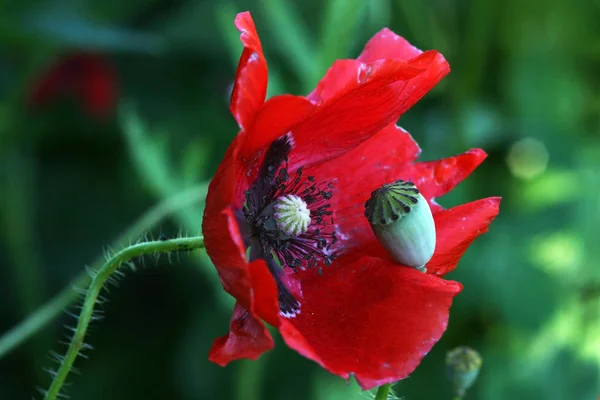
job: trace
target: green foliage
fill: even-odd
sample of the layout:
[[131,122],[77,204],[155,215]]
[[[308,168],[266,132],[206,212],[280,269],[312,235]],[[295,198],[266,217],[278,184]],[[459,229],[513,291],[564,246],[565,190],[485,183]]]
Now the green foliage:
[[[355,57],[371,35],[387,25],[421,48],[437,48],[449,59],[453,72],[399,121],[423,147],[423,160],[443,157],[475,147],[485,148],[490,158],[466,181],[439,202],[448,207],[486,196],[503,195],[502,211],[489,233],[476,241],[451,277],[465,285],[452,309],[448,331],[411,377],[393,388],[405,399],[446,399],[452,395],[445,377],[444,354],[453,347],[469,344],[485,358],[479,378],[466,399],[596,399],[600,391],[600,247],[595,244],[600,236],[600,96],[600,44],[599,8],[593,2],[557,0],[432,0],[349,0],[105,1],[24,0],[0,7],[0,172],[0,337],[71,282],[98,253],[152,205],[196,188],[212,176],[237,128],[228,111],[228,96],[241,48],[232,20],[237,12],[249,9],[254,15],[269,64],[269,96],[287,92],[307,94],[336,58]],[[181,257],[173,268],[166,258],[148,264],[111,291],[102,323],[92,322],[93,334],[87,341],[96,349],[75,364],[83,375],[71,377],[67,392],[73,399],[147,399],[326,400],[370,398],[353,383],[348,386],[278,342],[275,350],[256,362],[243,361],[222,369],[206,360],[213,339],[227,332],[232,300],[223,290],[206,254]],[[81,49],[104,54],[117,72],[122,103],[116,112],[105,117],[88,116],[81,105],[58,103],[36,110],[28,106],[28,94],[35,81],[57,56]],[[68,314],[53,320],[53,311],[73,297],[63,296],[35,316],[37,321],[54,321],[13,352],[0,352],[0,399],[33,398],[37,387],[48,387],[50,378],[42,368],[57,369],[46,356],[49,349],[63,355],[64,325],[75,325]],[[200,234],[203,205],[185,203],[150,232],[155,237]],[[139,230],[133,229],[124,242],[139,240]]]

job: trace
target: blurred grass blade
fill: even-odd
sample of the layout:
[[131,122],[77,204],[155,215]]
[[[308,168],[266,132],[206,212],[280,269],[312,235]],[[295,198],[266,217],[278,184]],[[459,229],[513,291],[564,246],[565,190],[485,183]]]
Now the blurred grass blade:
[[[172,193],[182,190],[185,186],[180,172],[174,169],[172,164],[167,156],[168,138],[166,134],[156,138],[152,137],[131,104],[124,104],[120,110],[120,121],[136,171],[157,199],[167,198]],[[183,211],[177,221],[189,228],[193,234],[199,234],[202,220],[202,210],[189,209]]]
[[150,53],[155,54],[163,52],[167,49],[167,44],[164,38],[155,34],[138,32],[92,21],[72,11],[64,10],[49,10],[45,8],[25,18],[23,23],[25,30],[29,30],[48,39],[57,41],[59,45],[70,47],[74,46],[89,49],[115,50],[142,53]]
[[[325,16],[322,21],[321,28],[321,40],[319,48],[318,65],[320,75],[325,73],[327,69],[336,59],[347,58],[351,43],[354,37],[361,17],[366,10],[367,3],[362,0],[328,0],[326,5]],[[372,0],[373,4],[384,0]]]
[[[414,44],[418,47],[422,47],[423,43],[431,43],[431,37],[429,29],[430,27],[427,20],[426,3],[419,0],[397,0],[396,2],[404,17],[408,31],[412,34],[413,38],[417,39]],[[407,32],[403,32],[401,36],[405,36]]]
[[0,236],[6,245],[7,255],[12,265],[13,282],[12,287],[16,298],[12,298],[18,303],[19,312],[24,315],[32,311],[40,302],[44,292],[44,280],[39,278],[42,276],[38,251],[40,246],[35,242],[35,203],[36,179],[37,179],[33,157],[28,154],[9,154],[6,157],[2,166],[6,168],[7,173],[0,174],[0,182],[5,189],[0,197]]
[[125,135],[130,153],[140,175],[144,180],[147,186],[155,193],[164,194],[175,192],[180,185],[176,178],[172,174],[169,161],[166,155],[166,150],[168,146],[167,138],[164,136],[155,138],[150,135],[139,116],[134,110],[133,105],[127,104],[121,107],[120,112],[120,122]]
[[187,144],[181,158],[180,166],[182,177],[182,182],[183,186],[193,185],[201,179],[204,171],[206,171],[209,149],[210,145],[206,143],[199,137]]
[[366,2],[367,11],[367,18],[369,26],[374,30],[377,30],[390,25],[392,13],[392,0],[373,0]]
[[311,38],[312,36],[303,21],[298,17],[299,13],[295,10],[292,2],[281,0],[263,0],[262,3],[264,11],[267,17],[265,21],[271,25],[272,37],[280,48],[282,55],[288,59],[289,66],[295,70],[301,82],[303,90],[308,93],[316,84],[320,78],[319,69],[316,63],[314,48]]
[[496,31],[500,14],[500,10],[499,3],[493,2],[486,0],[472,0],[468,19],[464,43],[462,43],[464,53],[461,59],[461,63],[457,69],[460,71],[461,81],[460,85],[462,93],[467,97],[477,97],[477,92],[481,89],[484,77],[484,71],[488,57],[492,48],[489,44],[494,42],[495,38],[493,36]]
[[226,49],[236,66],[242,52],[242,44],[239,37],[239,33],[233,24],[238,11],[236,7],[231,2],[227,1],[217,6],[215,10],[216,18],[219,22],[218,26],[220,27],[222,36],[224,37],[226,44]]

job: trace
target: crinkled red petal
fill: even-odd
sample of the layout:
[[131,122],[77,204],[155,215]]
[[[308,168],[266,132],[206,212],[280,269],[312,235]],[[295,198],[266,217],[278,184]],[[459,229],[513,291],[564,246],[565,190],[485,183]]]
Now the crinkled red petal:
[[240,38],[244,46],[244,49],[240,58],[231,97],[230,110],[242,130],[247,129],[252,123],[258,111],[264,102],[266,97],[268,78],[267,64],[262,49],[259,37],[253,20],[249,12],[238,13],[235,20],[235,24],[240,32]]
[[473,172],[483,161],[488,156],[482,149],[472,149],[462,154],[435,161],[416,163],[399,178],[412,181],[423,195],[431,204],[434,212],[443,209],[436,204],[432,200],[443,195],[451,190]]
[[[487,232],[490,224],[499,212],[500,197],[489,197],[435,213],[434,218],[436,229],[436,247],[433,257],[427,264],[427,273],[441,276],[455,269],[460,259],[474,240],[479,236]],[[347,257],[357,257],[363,255],[380,258],[394,262],[390,254],[381,245],[373,235],[364,241],[362,246],[351,249]]]
[[248,265],[246,261],[246,251],[243,240],[239,231],[236,219],[231,209],[226,209],[220,212],[218,221],[226,232],[220,236],[220,242],[214,243],[216,235],[205,234],[205,244],[207,252],[217,270],[224,289],[243,304],[246,307],[250,307],[252,285],[248,270]]
[[334,211],[334,218],[337,228],[339,241],[337,246],[348,251],[374,239],[372,231],[364,215],[364,205],[372,191],[384,184],[392,182],[398,179],[411,180],[415,183],[436,212],[443,209],[433,202],[433,198],[441,196],[449,191],[470,174],[487,156],[481,149],[474,149],[457,156],[431,162],[413,163],[420,153],[420,149],[406,131],[394,125],[389,125],[374,136],[353,150],[337,158],[333,161],[316,165],[305,170],[306,174],[314,176],[319,181],[332,181],[335,187],[333,196],[330,202]]
[[[222,285],[226,291],[236,298],[237,302],[231,321],[229,334],[217,339],[214,343],[209,356],[210,360],[223,366],[233,360],[243,358],[255,359],[263,352],[273,347],[273,341],[261,319],[275,326],[279,325],[279,312],[277,288],[274,280],[268,269],[264,260],[260,259],[250,263],[246,263],[245,256],[245,247],[240,235],[236,219],[232,211],[227,209],[222,212],[223,222],[229,231],[229,238],[224,238],[225,243],[217,251],[227,251],[231,253],[227,262],[215,263]],[[215,252],[209,251],[212,259]]]
[[436,213],[434,217],[436,226],[437,238],[435,253],[427,265],[427,269],[429,274],[443,275],[455,269],[460,259],[473,241],[479,236],[487,232],[490,224],[499,213],[501,197],[490,197],[465,204]]
[[412,45],[405,39],[387,28],[384,28],[373,36],[366,45],[358,60],[365,62],[372,62],[379,59],[395,59],[405,61],[410,60],[420,55],[422,51]]
[[410,43],[387,28],[385,28],[372,37],[366,45],[363,51],[357,60],[337,60],[328,71],[326,75],[318,84],[314,91],[307,96],[311,99],[324,102],[328,100],[338,92],[348,82],[356,78],[358,69],[362,63],[372,63],[378,60],[386,59],[404,61],[408,61],[421,55],[423,52],[410,44]]
[[247,264],[246,259],[246,248],[240,233],[237,221],[232,209],[225,209],[220,213],[222,217],[220,221],[228,231],[228,235],[222,237],[222,242],[216,247],[212,246],[214,238],[210,237],[210,247],[207,241],[208,237],[205,236],[205,244],[207,251],[217,270],[224,289],[254,313],[274,326],[278,326],[278,311],[277,292],[275,282],[267,267],[265,261],[260,259]]
[[449,309],[453,298],[461,289],[460,283],[445,280],[375,258],[363,257],[357,259],[341,258],[331,266],[323,269],[322,276],[312,269],[301,273],[302,287],[301,314],[289,320],[281,320],[280,332],[287,344],[303,355],[315,361],[331,372],[347,379],[353,373],[363,389],[369,389],[381,384],[403,379],[411,373],[442,335],[447,327]]
[[[332,96],[321,103],[317,110],[304,122],[293,130],[296,147],[290,158],[291,169],[297,166],[307,166],[336,157],[354,148],[375,134],[389,124],[395,122],[398,117],[440,80],[448,70],[447,64],[441,55],[435,52],[427,52],[409,62],[393,60],[380,60],[370,64],[348,60],[341,62],[345,69],[353,69],[347,64],[355,63],[354,73],[346,77],[346,81],[330,82],[338,73],[331,70],[324,79],[324,86],[335,85],[335,89],[331,91]],[[414,80],[423,74],[427,79]]]
[[266,101],[256,115],[254,121],[247,131],[248,135],[240,155],[247,160],[252,159],[260,149],[266,146],[282,135],[290,131],[292,127],[303,121],[312,113],[315,108],[314,104],[306,98],[292,95],[283,95],[273,97]]
[[257,319],[243,306],[239,302],[235,305],[230,325],[230,331],[227,335],[217,338],[214,342],[209,353],[209,360],[219,365],[224,366],[234,360],[245,358],[255,360],[264,352],[274,348],[274,342],[269,332],[261,320]]

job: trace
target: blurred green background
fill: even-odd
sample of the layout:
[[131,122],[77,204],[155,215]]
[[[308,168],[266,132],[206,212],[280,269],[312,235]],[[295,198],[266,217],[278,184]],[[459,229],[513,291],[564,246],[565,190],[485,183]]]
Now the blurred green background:
[[[489,159],[466,181],[438,202],[448,207],[487,196],[503,195],[502,211],[488,234],[478,239],[449,278],[463,282],[464,290],[455,300],[447,333],[411,376],[394,387],[406,399],[448,399],[452,396],[444,372],[444,353],[456,345],[469,345],[481,351],[485,362],[479,379],[466,399],[596,399],[600,392],[600,150],[600,5],[599,1],[535,0],[212,0],[24,0],[0,2],[0,344],[0,400],[41,398],[37,390],[49,387],[50,375],[44,370],[58,368],[51,354],[65,354],[64,339],[75,320],[65,312],[11,352],[1,336],[65,287],[107,250],[146,237],[200,233],[204,189],[238,127],[228,112],[228,96],[241,48],[232,20],[237,12],[251,9],[270,65],[269,95],[283,93],[308,94],[334,59],[357,56],[369,37],[386,25],[422,49],[439,49],[449,61],[453,72],[399,121],[423,147],[422,160],[444,157],[478,146],[488,151]],[[147,259],[107,294],[102,321],[93,323],[87,342],[96,348],[76,363],[80,374],[70,374],[66,391],[72,399],[122,399],[349,400],[365,398],[354,383],[346,384],[277,342],[276,348],[255,362],[240,361],[222,369],[206,360],[213,339],[227,332],[232,300],[224,294],[205,253],[156,260]],[[116,103],[100,114],[91,112],[77,96],[59,96],[37,105],[31,98],[37,85],[60,60],[82,51],[99,55],[115,76]],[[177,211],[155,221],[156,211],[126,232],[148,210],[163,201]],[[60,77],[69,85],[75,72],[68,70]],[[398,335],[410,327],[397,326]]]

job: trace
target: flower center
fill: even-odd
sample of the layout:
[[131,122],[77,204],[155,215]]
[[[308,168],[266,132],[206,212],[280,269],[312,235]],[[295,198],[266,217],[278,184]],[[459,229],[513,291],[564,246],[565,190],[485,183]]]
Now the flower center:
[[309,226],[311,222],[310,214],[310,210],[302,198],[294,194],[287,194],[278,198],[274,205],[274,217],[278,229],[286,235],[290,237],[296,237],[307,232]]
[[251,261],[258,258],[265,260],[278,285],[281,315],[289,317],[300,313],[300,304],[291,294],[282,282],[281,275],[283,267],[289,267],[295,271],[319,266],[323,264],[330,265],[333,259],[331,247],[337,241],[335,227],[329,202],[333,194],[333,185],[329,182],[317,183],[315,177],[304,175],[302,167],[298,169],[293,176],[288,175],[287,160],[293,146],[292,134],[288,134],[272,143],[266,153],[256,180],[245,194],[244,215],[245,229],[244,233],[246,245],[251,247]]

